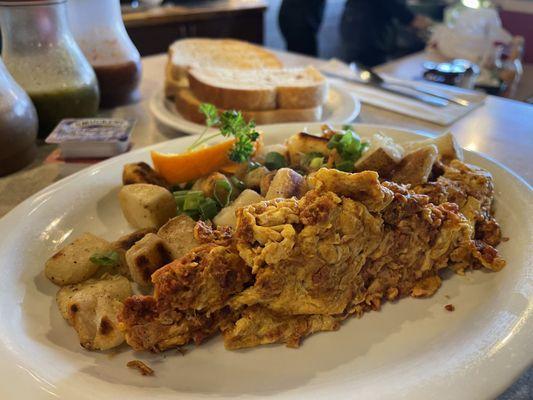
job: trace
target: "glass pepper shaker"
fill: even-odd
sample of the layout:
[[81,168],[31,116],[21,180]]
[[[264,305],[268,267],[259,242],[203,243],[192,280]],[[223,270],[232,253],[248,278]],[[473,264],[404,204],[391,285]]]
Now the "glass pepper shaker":
[[141,68],[140,55],[127,33],[122,18],[119,0],[69,0],[67,5],[69,21],[72,33],[87,59],[95,70],[99,85],[101,98],[100,107],[107,108],[127,104],[140,98],[138,88],[141,76]]
[[0,176],[15,172],[31,162],[35,158],[36,150],[35,140],[37,135],[37,115],[34,107],[30,99],[22,89],[14,80],[10,75],[0,57]]
[[0,0],[0,25],[3,41],[2,55],[7,68],[16,81],[25,89],[35,106],[39,120],[39,137],[46,137],[62,118],[88,117],[96,115],[99,103],[99,92],[95,73],[79,48],[68,27],[66,8],[66,0],[18,0],[12,1]]

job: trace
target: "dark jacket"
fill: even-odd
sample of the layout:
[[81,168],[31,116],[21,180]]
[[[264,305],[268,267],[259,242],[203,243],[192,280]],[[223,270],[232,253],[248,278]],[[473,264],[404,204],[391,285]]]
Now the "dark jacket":
[[394,52],[396,41],[396,22],[409,26],[414,16],[403,0],[347,0],[341,22],[341,34],[343,41],[344,54],[343,58],[347,61],[355,60],[371,66],[385,62],[387,54]]

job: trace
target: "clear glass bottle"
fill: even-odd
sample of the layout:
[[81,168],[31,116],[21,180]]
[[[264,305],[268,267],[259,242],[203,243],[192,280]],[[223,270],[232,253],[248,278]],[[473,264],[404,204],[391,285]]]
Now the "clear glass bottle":
[[15,172],[31,162],[35,158],[36,150],[35,140],[37,133],[37,115],[34,107],[29,97],[15,81],[11,76],[0,58],[0,176]]
[[95,70],[99,83],[101,99],[101,107],[107,108],[129,103],[140,98],[138,88],[141,76],[141,68],[140,55],[127,33],[122,18],[119,0],[68,0],[68,16],[71,29],[78,44]]
[[62,118],[88,117],[96,115],[99,103],[99,93],[95,73],[81,51],[69,30],[66,11],[66,0],[14,1],[0,0],[0,25],[3,42],[2,56],[7,67],[13,77],[25,90],[33,101],[39,117],[39,135],[45,138]]

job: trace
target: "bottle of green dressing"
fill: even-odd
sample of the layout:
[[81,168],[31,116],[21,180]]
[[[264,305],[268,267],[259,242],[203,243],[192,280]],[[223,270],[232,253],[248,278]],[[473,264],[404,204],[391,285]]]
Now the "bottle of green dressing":
[[69,29],[66,16],[66,0],[42,0],[38,2],[20,1],[15,2],[0,0],[0,24],[3,40],[3,50],[2,55],[7,68],[18,84],[24,88],[33,102],[37,111],[39,122],[39,137],[46,137],[63,118],[91,117],[96,114],[99,104],[99,92],[95,73],[76,43]]

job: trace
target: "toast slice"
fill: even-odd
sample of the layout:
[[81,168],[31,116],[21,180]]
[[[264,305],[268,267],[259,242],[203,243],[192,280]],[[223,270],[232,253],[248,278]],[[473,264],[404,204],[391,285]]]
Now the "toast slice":
[[327,80],[318,70],[310,66],[305,68],[282,69],[240,70],[213,68],[193,68],[189,70],[188,75],[190,88],[194,95],[201,101],[211,103],[222,109],[255,110],[293,109],[303,109],[314,108],[322,105],[326,102],[328,87]]
[[176,41],[169,48],[169,55],[170,75],[173,81],[186,81],[188,69],[199,66],[208,67],[235,69],[251,69],[274,68],[282,68],[283,64],[275,54],[259,46],[242,41],[230,39],[189,38]]
[[[322,116],[322,106],[302,109],[282,109],[259,111],[242,111],[243,116],[247,121],[254,120],[256,124],[267,124],[291,122],[313,122],[320,121]],[[205,124],[205,117],[198,109],[201,103],[193,94],[189,89],[182,89],[176,94],[175,101],[176,109],[185,119],[200,124]]]
[[165,67],[165,74],[164,91],[166,98],[174,98],[179,91],[180,90],[188,87],[188,81],[186,77],[185,78],[175,79],[172,75],[172,67],[170,58]]

